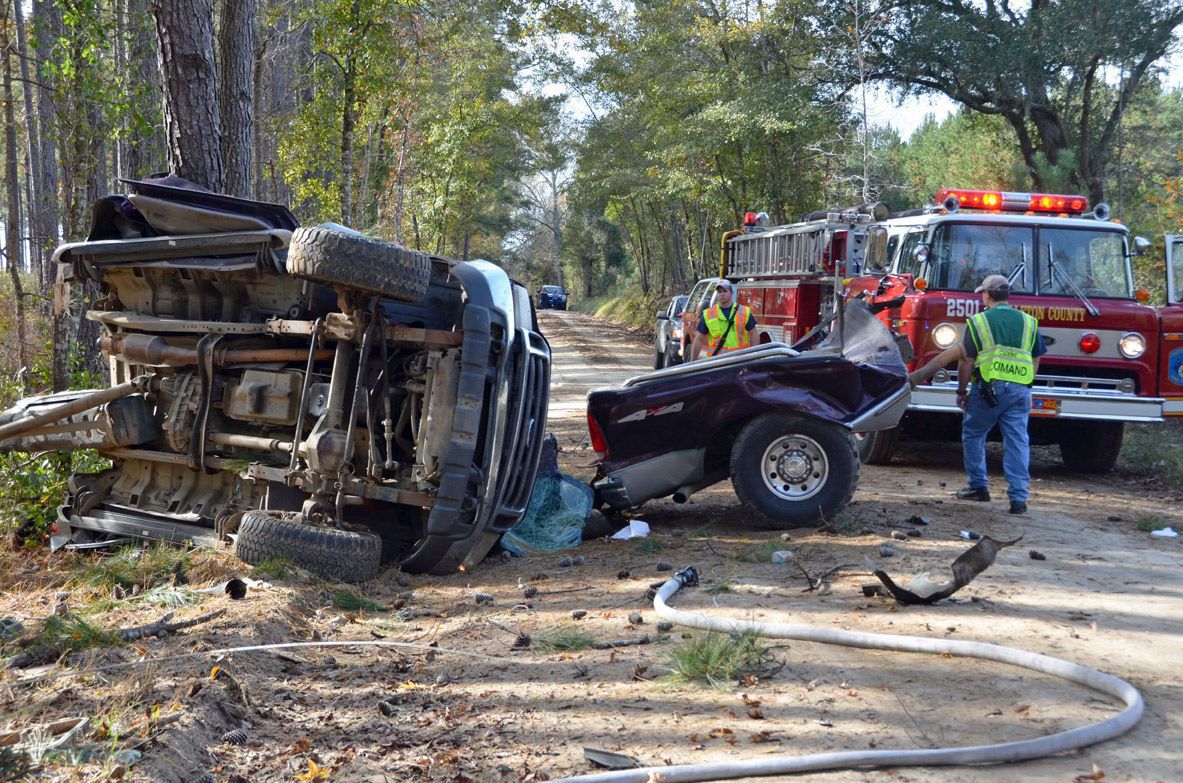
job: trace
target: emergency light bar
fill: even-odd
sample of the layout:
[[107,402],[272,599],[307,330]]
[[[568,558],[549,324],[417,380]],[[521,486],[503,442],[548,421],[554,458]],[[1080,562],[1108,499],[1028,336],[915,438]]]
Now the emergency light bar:
[[964,208],[998,211],[1082,214],[1088,207],[1088,200],[1085,196],[1035,193],[1001,192],[997,191],[943,189],[936,192],[935,202],[941,204],[950,197],[955,197]]

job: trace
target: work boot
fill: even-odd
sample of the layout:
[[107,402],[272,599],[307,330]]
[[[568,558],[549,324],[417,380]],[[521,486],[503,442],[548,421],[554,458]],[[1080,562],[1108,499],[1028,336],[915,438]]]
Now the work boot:
[[958,499],[982,502],[989,502],[991,498],[987,487],[967,487],[956,491],[955,495]]
[[1027,513],[1028,509],[1027,503],[1025,501],[1011,500],[1009,509],[1009,513],[1018,515]]

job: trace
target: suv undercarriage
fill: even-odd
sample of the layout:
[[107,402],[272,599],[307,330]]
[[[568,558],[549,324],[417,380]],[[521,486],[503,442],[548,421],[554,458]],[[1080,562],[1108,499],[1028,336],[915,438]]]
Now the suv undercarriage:
[[110,368],[111,389],[28,398],[0,416],[0,448],[11,450],[95,449],[113,463],[106,471],[71,476],[69,496],[58,512],[55,547],[128,537],[215,544],[234,535],[237,556],[252,564],[281,555],[326,577],[357,581],[375,575],[382,559],[410,571],[443,573],[474,565],[521,516],[529,500],[546,419],[550,350],[537,328],[528,292],[493,264],[481,261],[459,263],[371,239],[333,224],[301,229],[286,208],[210,194],[173,178],[132,184],[132,194],[98,202],[90,241],[62,246],[55,255],[73,281],[95,283],[100,297],[86,316],[101,326],[100,348]]

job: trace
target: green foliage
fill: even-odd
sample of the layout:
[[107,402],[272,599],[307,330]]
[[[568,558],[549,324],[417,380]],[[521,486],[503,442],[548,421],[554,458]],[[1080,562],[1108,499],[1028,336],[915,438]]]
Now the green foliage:
[[569,626],[553,626],[541,630],[532,635],[532,647],[543,652],[558,652],[582,650],[588,648],[595,640],[591,634]]
[[117,585],[128,590],[137,587],[144,591],[165,582],[171,582],[174,574],[184,571],[191,564],[189,550],[163,543],[142,546],[131,544],[121,547],[112,552],[98,555],[96,560],[84,566],[74,579],[75,583],[107,593]]
[[1183,427],[1180,422],[1168,422],[1163,424],[1127,425],[1118,464],[1121,470],[1136,475],[1153,479],[1165,486],[1183,486]]
[[751,677],[768,677],[779,668],[769,648],[765,645],[760,637],[750,632],[738,635],[710,632],[704,635],[696,635],[675,648],[665,651],[664,655],[671,670],[668,681],[674,683],[705,682],[717,689],[728,690],[739,681]]
[[34,634],[22,640],[23,645],[27,647],[48,647],[62,652],[77,652],[94,647],[108,647],[121,645],[122,641],[118,637],[108,633],[76,613],[64,617],[54,616],[48,617]]
[[639,539],[635,546],[635,551],[640,554],[652,554],[660,552],[666,549],[667,545],[662,541],[650,538]]
[[355,612],[361,611],[378,612],[386,612],[390,608],[385,605],[347,590],[340,589],[332,591],[331,600],[333,606],[341,610]]
[[289,578],[295,574],[297,569],[294,562],[288,557],[281,555],[276,555],[265,560],[254,567],[255,576],[281,580]]
[[[1118,88],[1136,89],[1152,64],[1167,55],[1183,16],[1183,3],[1152,0],[1052,0],[1032,5],[1022,13],[999,12],[995,5],[963,0],[915,0],[906,4],[873,0],[865,3],[827,2],[836,30],[846,30],[858,12],[869,21],[861,52],[869,57],[871,73],[908,91],[940,92],[969,109],[1003,118],[1015,132],[1012,138],[1036,189],[1086,191],[1094,199],[1101,199],[1118,141],[1117,126],[1128,100]],[[857,64],[852,52],[840,65],[849,84],[856,81]]]

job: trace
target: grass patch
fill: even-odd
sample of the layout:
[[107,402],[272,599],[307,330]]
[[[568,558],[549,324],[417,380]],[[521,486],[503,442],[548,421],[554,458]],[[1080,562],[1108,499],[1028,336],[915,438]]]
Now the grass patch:
[[636,552],[644,554],[653,554],[664,550],[668,547],[664,542],[654,539],[646,538],[638,541],[635,547]]
[[387,606],[347,590],[339,589],[331,592],[331,601],[333,606],[344,611],[356,612],[360,611],[383,612],[388,610]]
[[770,650],[756,634],[748,633],[737,635],[711,632],[704,635],[694,636],[682,644],[664,653],[672,672],[665,680],[675,683],[705,682],[718,689],[727,690],[743,679],[772,676],[780,668]]
[[296,573],[296,567],[293,561],[285,556],[277,555],[266,559],[254,567],[254,575],[260,577],[266,577],[275,580],[281,580],[288,579]]
[[1155,530],[1161,529],[1167,526],[1167,522],[1163,517],[1156,515],[1151,515],[1138,520],[1137,527],[1140,531],[1149,532]]
[[703,591],[708,594],[716,594],[731,593],[735,592],[734,573],[729,573],[718,581],[710,584],[703,588]]
[[1132,474],[1152,478],[1163,484],[1177,486],[1183,483],[1183,422],[1172,421],[1161,424],[1141,424],[1127,425],[1118,464],[1125,471]]
[[188,550],[164,544],[155,544],[141,548],[137,545],[130,545],[116,550],[83,567],[74,580],[77,584],[108,593],[117,585],[129,591],[136,587],[145,590],[165,582],[171,582],[173,575],[187,569],[190,564],[190,554]]
[[737,559],[744,562],[761,563],[767,563],[771,562],[773,553],[784,548],[786,544],[780,540],[774,539],[763,542],[740,553],[737,557]]
[[22,641],[22,646],[27,648],[38,647],[48,647],[61,652],[77,652],[94,647],[102,647],[119,646],[123,644],[122,640],[76,615],[71,615],[66,617],[52,616],[46,619],[34,635]]
[[556,652],[581,650],[589,648],[595,639],[591,634],[568,626],[553,626],[532,634],[532,647],[543,652]]

